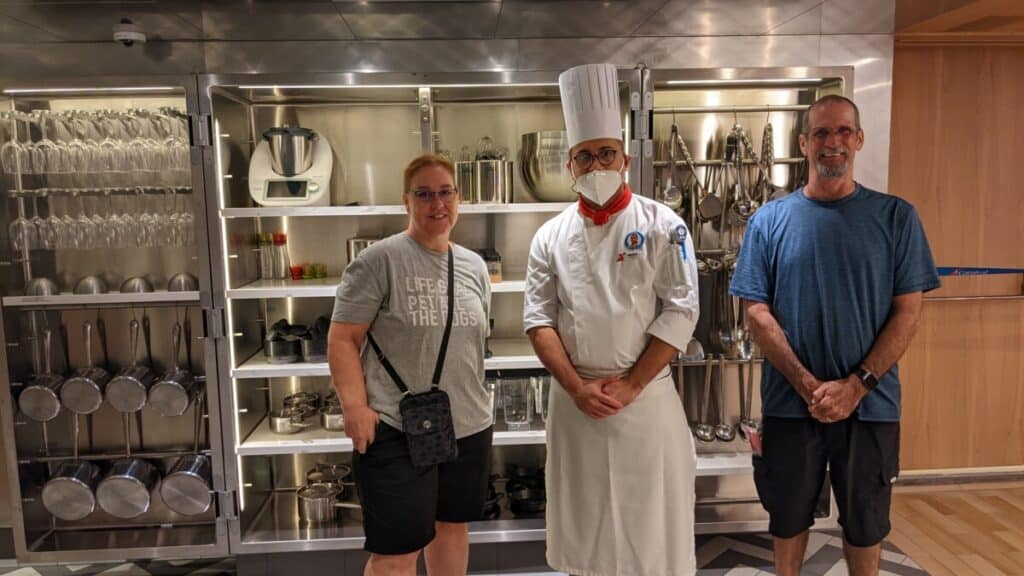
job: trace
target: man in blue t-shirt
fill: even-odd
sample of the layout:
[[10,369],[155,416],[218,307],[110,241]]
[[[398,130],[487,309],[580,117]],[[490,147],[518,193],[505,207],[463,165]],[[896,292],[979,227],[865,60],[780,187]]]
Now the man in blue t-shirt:
[[843,530],[845,555],[851,575],[879,574],[880,544],[890,531],[891,480],[898,474],[900,391],[897,365],[917,329],[923,293],[940,285],[925,234],[913,206],[902,199],[870,190],[853,180],[854,158],[865,142],[856,104],[841,96],[824,96],[806,111],[799,145],[810,166],[807,186],[758,210],[748,224],[730,292],[744,300],[748,326],[766,358],[761,384],[763,419],[762,456],[754,455],[755,481],[761,501],[769,513],[778,575],[799,575],[815,507],[828,468]]

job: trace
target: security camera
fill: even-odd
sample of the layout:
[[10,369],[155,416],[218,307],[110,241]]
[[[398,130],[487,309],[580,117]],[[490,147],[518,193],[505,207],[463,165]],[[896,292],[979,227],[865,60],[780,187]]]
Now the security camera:
[[135,24],[129,18],[125,18],[113,27],[113,40],[122,44],[127,47],[129,47],[136,43],[142,44],[146,42],[146,35],[139,26]]

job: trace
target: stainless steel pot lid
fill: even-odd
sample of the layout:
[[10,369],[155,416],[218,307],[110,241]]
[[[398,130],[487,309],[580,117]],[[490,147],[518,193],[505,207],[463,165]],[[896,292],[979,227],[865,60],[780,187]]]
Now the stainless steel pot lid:
[[314,483],[300,488],[297,493],[298,498],[302,500],[330,498],[329,499],[336,498],[340,493],[340,489],[328,483]]
[[63,404],[70,410],[78,414],[92,414],[101,406],[103,399],[103,391],[93,382],[80,378],[70,378],[62,387],[60,397]]
[[145,406],[148,391],[144,381],[130,377],[116,377],[107,385],[105,394],[107,402],[119,412],[126,413],[137,412]]
[[204,513],[210,508],[212,501],[210,488],[206,481],[197,475],[186,472],[178,472],[168,476],[161,484],[160,492],[163,500],[168,507],[182,515],[196,515]]
[[274,136],[282,136],[312,138],[317,134],[311,129],[295,126],[279,126],[267,129],[263,133],[263,138],[268,139]]
[[19,396],[19,407],[23,414],[34,421],[45,422],[52,420],[59,414],[61,406],[60,399],[52,386],[45,386],[41,383],[31,385],[25,388]]
[[192,400],[192,392],[184,387],[180,383],[166,380],[162,380],[151,387],[148,394],[148,401],[152,409],[161,415],[167,417],[181,416],[188,408]]
[[96,498],[91,487],[81,480],[71,477],[57,477],[47,482],[42,491],[42,499],[44,507],[54,516],[64,521],[76,521],[85,518],[95,510]]

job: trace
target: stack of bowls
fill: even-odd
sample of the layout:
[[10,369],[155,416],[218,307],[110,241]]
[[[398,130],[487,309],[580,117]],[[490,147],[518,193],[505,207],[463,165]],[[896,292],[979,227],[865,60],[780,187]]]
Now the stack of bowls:
[[569,159],[569,143],[566,131],[542,131],[522,135],[522,146],[520,152],[520,164],[523,181],[534,197],[540,202],[571,202],[576,200],[576,194],[571,190],[572,181],[566,165]]

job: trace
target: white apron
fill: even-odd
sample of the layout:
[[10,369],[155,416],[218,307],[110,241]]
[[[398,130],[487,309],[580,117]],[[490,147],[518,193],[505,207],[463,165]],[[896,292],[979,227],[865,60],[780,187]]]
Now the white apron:
[[[696,573],[693,526],[695,451],[682,405],[667,367],[647,386],[633,403],[614,416],[596,421],[579,411],[561,386],[553,386],[549,402],[546,474],[547,561],[553,569],[579,576],[682,576]],[[688,234],[680,234],[681,220],[668,209],[645,198],[634,196],[628,207],[598,228],[570,208],[538,230],[531,249],[524,309],[524,328],[548,325],[557,328],[571,361],[583,378],[625,373],[637,361],[652,334],[681,350],[688,343],[697,319],[696,267]]]

